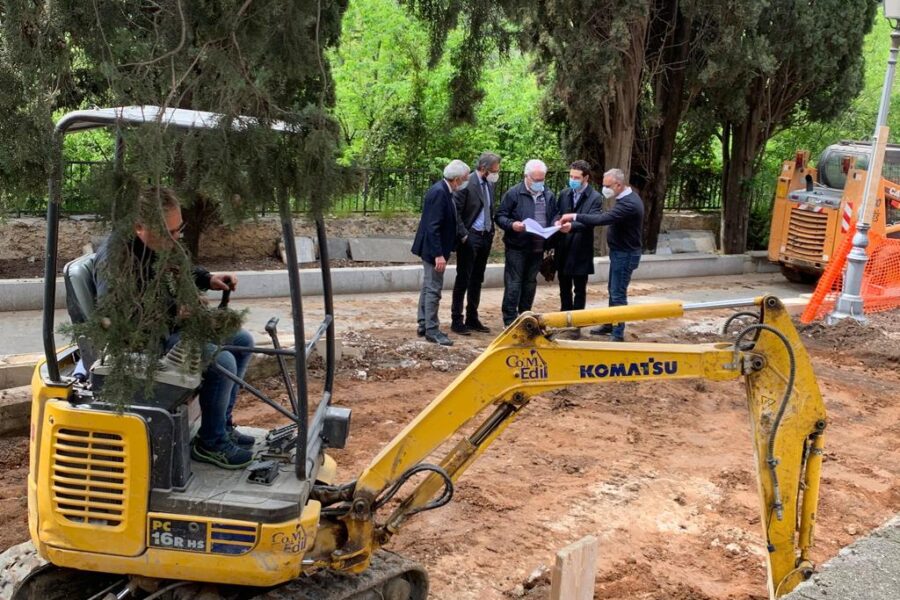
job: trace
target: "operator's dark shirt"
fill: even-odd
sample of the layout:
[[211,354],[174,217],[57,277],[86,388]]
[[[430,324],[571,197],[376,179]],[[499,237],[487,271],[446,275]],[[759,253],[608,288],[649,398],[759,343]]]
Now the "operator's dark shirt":
[[[136,278],[137,282],[138,293],[143,295],[149,284],[155,280],[158,259],[158,253],[147,247],[139,238],[135,237],[127,244],[127,258],[131,263],[131,275]],[[95,265],[93,276],[98,301],[108,293],[113,282],[110,277],[109,269],[111,248],[114,244],[113,236],[109,236],[101,245],[96,254]],[[210,289],[211,273],[203,267],[193,266],[192,271],[193,279],[199,290],[204,291]],[[168,306],[169,328],[171,333],[178,330],[176,326],[178,307],[174,296],[170,296]]]

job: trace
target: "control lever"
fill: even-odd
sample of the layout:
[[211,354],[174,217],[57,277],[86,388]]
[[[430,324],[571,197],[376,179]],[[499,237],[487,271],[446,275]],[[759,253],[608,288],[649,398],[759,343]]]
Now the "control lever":
[[[283,355],[278,353],[277,359],[282,376],[294,414],[298,415],[298,409],[296,396],[291,381]],[[279,321],[278,317],[271,317],[265,326],[265,330],[269,335],[276,350],[281,348],[277,333],[277,325]]]
[[229,276],[225,276],[224,281],[228,286],[228,288],[222,291],[222,295],[218,308],[221,309],[227,308],[229,303],[231,293],[234,288],[234,284],[232,278]]

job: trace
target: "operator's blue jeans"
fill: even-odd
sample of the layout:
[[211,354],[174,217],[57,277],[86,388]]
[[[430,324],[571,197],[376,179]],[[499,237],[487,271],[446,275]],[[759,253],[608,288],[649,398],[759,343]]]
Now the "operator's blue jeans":
[[[214,344],[207,344],[204,353],[204,360],[215,354],[213,361],[203,373],[199,396],[201,411],[201,423],[198,436],[203,445],[210,450],[223,450],[229,443],[225,428],[232,425],[232,413],[239,387],[214,368],[214,364],[243,379],[245,375],[252,355],[248,352],[217,351],[219,347]],[[233,337],[224,344],[249,348],[254,348],[253,336],[243,328]],[[168,337],[165,346],[167,352],[180,338],[180,333],[175,333]]]
[[[628,251],[614,250],[610,249],[609,255],[610,263],[608,284],[609,302],[609,307],[627,305],[627,291],[633,271],[638,268],[641,257],[641,250]],[[618,323],[613,328],[611,338],[615,340],[624,340],[625,323]]]

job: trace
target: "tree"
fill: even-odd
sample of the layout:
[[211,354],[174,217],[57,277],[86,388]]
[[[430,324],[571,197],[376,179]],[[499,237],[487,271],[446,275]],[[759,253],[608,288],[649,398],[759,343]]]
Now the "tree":
[[[131,0],[57,1],[7,0],[0,4],[2,47],[0,54],[0,145],[14,155],[3,163],[15,166],[14,174],[4,168],[2,177],[19,179],[19,191],[39,192],[35,182],[46,179],[55,153],[51,138],[53,113],[91,105],[152,105],[213,111],[225,115],[218,128],[206,131],[172,132],[162,123],[118,131],[125,143],[125,160],[121,168],[101,170],[93,182],[95,197],[107,199],[112,233],[108,242],[110,293],[99,301],[93,318],[79,330],[104,349],[114,371],[104,391],[125,403],[135,382],[130,373],[155,370],[157,361],[136,362],[132,352],[153,350],[174,316],[172,306],[192,316],[183,320],[183,339],[196,353],[210,340],[216,341],[238,321],[224,312],[207,311],[199,300],[183,247],[160,252],[152,279],[136,294],[136,275],[129,262],[128,246],[136,217],[162,228],[162,210],[139,208],[138,195],[148,185],[174,184],[182,200],[187,201],[186,222],[198,231],[211,205],[222,219],[237,220],[261,204],[278,204],[287,220],[290,200],[306,200],[316,212],[326,206],[342,175],[336,164],[340,131],[328,112],[334,101],[333,84],[323,49],[336,44],[346,1],[286,2],[271,0]],[[252,115],[262,127],[234,127],[236,115]],[[277,133],[266,126],[278,119],[292,134]]]
[[[745,17],[750,25],[727,36],[718,34],[715,42],[706,47],[706,57],[718,67],[707,71],[702,101],[693,118],[718,124],[722,151],[722,188],[724,229],[723,250],[729,253],[745,252],[751,199],[751,183],[767,141],[779,131],[791,126],[803,115],[811,121],[825,121],[835,117],[848,106],[862,86],[862,42],[872,25],[876,4],[875,0],[822,0],[812,3],[779,2],[771,3],[761,0],[734,2],[733,8],[737,17]],[[733,28],[737,18],[722,18],[716,27]]]
[[345,139],[343,161],[370,166],[430,168],[437,175],[448,160],[459,157],[471,163],[483,150],[499,152],[505,160],[504,169],[520,169],[526,159],[537,156],[552,164],[559,164],[559,135],[545,123],[538,112],[541,92],[530,69],[530,58],[517,50],[501,48],[490,38],[479,64],[479,102],[459,112],[469,114],[465,119],[454,112],[457,79],[454,61],[471,37],[463,19],[450,31],[443,30],[445,51],[437,57],[432,57],[429,46],[430,27],[395,0],[357,0],[351,2],[344,18],[340,46],[330,54],[336,86],[336,114]]
[[[332,78],[322,50],[337,43],[346,0],[322,0],[310,3],[239,0],[165,0],[154,2],[98,0],[89,4],[75,0],[48,2],[9,0],[2,7],[2,76],[9,83],[0,94],[0,135],[5,148],[12,148],[17,177],[35,194],[35,182],[46,179],[52,113],[92,105],[156,104],[160,106],[209,110],[227,115],[250,114],[264,122],[276,119],[290,123],[304,133],[286,142],[270,136],[252,141],[263,148],[247,149],[245,137],[228,134],[226,122],[219,132],[176,137],[145,133],[130,140],[129,159],[154,153],[137,151],[142,144],[173,160],[133,166],[133,171],[148,170],[163,179],[173,178],[190,211],[197,205],[206,214],[214,198],[218,213],[225,218],[247,211],[255,200],[271,200],[273,187],[284,186],[292,195],[324,201],[331,193],[327,183],[339,138],[327,110],[334,102]],[[264,179],[246,171],[254,153],[263,156],[274,151],[284,169],[280,181]],[[194,231],[192,252],[196,253],[200,231]],[[199,228],[203,219],[188,219],[189,227]],[[260,193],[256,186],[264,184],[268,192]],[[261,172],[272,176],[272,165]],[[230,200],[240,197],[240,206]]]

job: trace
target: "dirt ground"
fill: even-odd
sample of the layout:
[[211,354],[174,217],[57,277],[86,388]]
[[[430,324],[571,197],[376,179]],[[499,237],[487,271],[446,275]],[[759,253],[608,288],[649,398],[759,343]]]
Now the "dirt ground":
[[[595,598],[658,600],[762,600],[766,598],[764,557],[744,389],[740,382],[677,381],[583,386],[535,397],[514,423],[460,479],[450,505],[414,517],[389,546],[423,563],[431,575],[433,598],[444,600],[498,600],[548,597],[546,566],[553,564],[555,551],[589,534],[599,537],[600,547]],[[896,401],[900,387],[900,313],[877,314],[864,332],[853,322],[830,328],[812,324],[801,332],[813,361],[829,414],[814,561],[821,562],[900,511],[900,406]],[[448,350],[416,339],[409,317],[416,298],[378,306],[386,326],[371,327],[373,301],[361,298],[339,303],[339,308],[360,310],[357,328],[341,332],[345,356],[336,380],[335,402],[354,409],[348,449],[334,452],[342,481],[352,479],[396,433],[455,378],[490,341],[489,335],[454,336],[458,343]],[[27,439],[0,439],[0,549],[25,538],[25,490]],[[710,340],[730,311],[691,313],[685,319],[646,322],[630,327],[628,336],[650,341],[691,343]],[[279,422],[271,410],[243,396],[238,407],[239,424],[270,427]],[[281,394],[276,377],[263,377],[259,384],[275,396]],[[552,309],[552,295],[544,290],[537,310]]]

